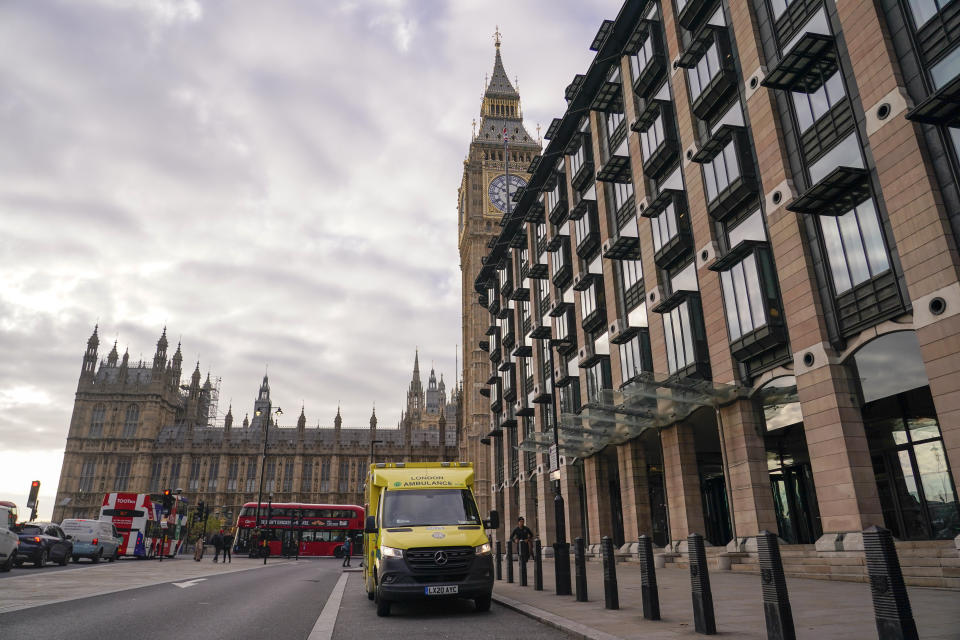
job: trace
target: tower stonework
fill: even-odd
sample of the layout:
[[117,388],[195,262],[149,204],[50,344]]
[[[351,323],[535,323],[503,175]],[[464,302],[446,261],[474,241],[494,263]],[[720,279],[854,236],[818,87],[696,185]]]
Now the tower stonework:
[[462,177],[458,192],[458,242],[462,280],[463,381],[462,400],[463,423],[459,441],[461,459],[473,461],[475,465],[477,496],[482,514],[491,510],[492,467],[490,450],[480,443],[490,430],[490,399],[480,394],[490,376],[491,363],[481,343],[488,340],[489,315],[474,293],[474,280],[482,265],[482,260],[489,250],[488,245],[501,231],[500,220],[513,205],[512,198],[526,183],[529,163],[540,151],[540,144],[524,128],[519,94],[507,75],[501,60],[499,32],[496,36],[494,69],[483,95],[479,129],[475,129],[464,163]]

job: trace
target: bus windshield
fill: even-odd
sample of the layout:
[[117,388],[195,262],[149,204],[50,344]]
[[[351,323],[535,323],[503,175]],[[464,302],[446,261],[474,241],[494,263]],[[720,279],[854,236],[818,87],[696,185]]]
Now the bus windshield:
[[441,525],[478,525],[481,521],[473,498],[469,490],[461,489],[417,489],[388,491],[384,497],[383,518],[383,527]]

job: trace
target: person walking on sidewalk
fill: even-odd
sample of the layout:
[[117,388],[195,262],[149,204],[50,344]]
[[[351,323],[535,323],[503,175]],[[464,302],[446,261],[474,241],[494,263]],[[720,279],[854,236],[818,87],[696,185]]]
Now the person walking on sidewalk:
[[223,545],[223,533],[222,529],[214,534],[211,540],[215,550],[215,554],[212,561],[215,563],[218,561],[219,556],[222,551]]
[[[533,539],[533,531],[525,525],[525,520],[523,516],[519,517],[517,527],[511,532],[511,540],[515,541],[520,552],[520,562],[527,562],[530,549]],[[526,542],[525,547],[520,545],[521,540]]]
[[345,567],[351,567],[350,563],[352,550],[352,546],[351,541],[349,536],[347,536],[344,541],[342,548],[344,559],[342,566]]
[[228,532],[229,533],[224,534],[222,543],[223,557],[222,562],[225,563],[229,562],[232,563],[232,556],[231,549],[233,542],[233,538],[232,534]]

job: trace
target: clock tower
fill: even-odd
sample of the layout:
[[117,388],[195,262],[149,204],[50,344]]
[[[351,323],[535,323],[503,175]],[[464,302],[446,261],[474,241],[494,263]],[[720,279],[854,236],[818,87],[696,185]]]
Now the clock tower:
[[483,95],[479,130],[475,128],[464,165],[458,196],[458,241],[462,279],[463,380],[463,425],[460,444],[460,459],[474,462],[476,493],[481,513],[486,514],[492,507],[490,490],[493,477],[490,449],[479,442],[491,430],[489,399],[479,393],[489,376],[489,354],[479,346],[485,340],[489,314],[479,303],[473,282],[482,268],[481,258],[488,252],[488,243],[500,233],[500,222],[518,189],[526,185],[528,164],[541,150],[540,142],[530,135],[524,127],[519,93],[506,74],[502,60],[500,34],[498,30],[495,34],[495,56],[493,72]]

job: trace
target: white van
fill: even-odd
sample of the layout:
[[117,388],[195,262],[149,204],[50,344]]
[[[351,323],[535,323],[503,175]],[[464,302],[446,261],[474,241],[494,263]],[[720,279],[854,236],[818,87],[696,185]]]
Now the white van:
[[5,506],[0,506],[0,571],[10,571],[14,564],[16,553],[19,543],[19,536],[12,530],[15,523],[13,514],[9,507]]
[[112,523],[98,520],[86,519],[65,519],[60,526],[73,543],[72,560],[77,563],[80,557],[90,558],[94,564],[105,558],[111,562],[119,557],[119,550],[122,540]]

